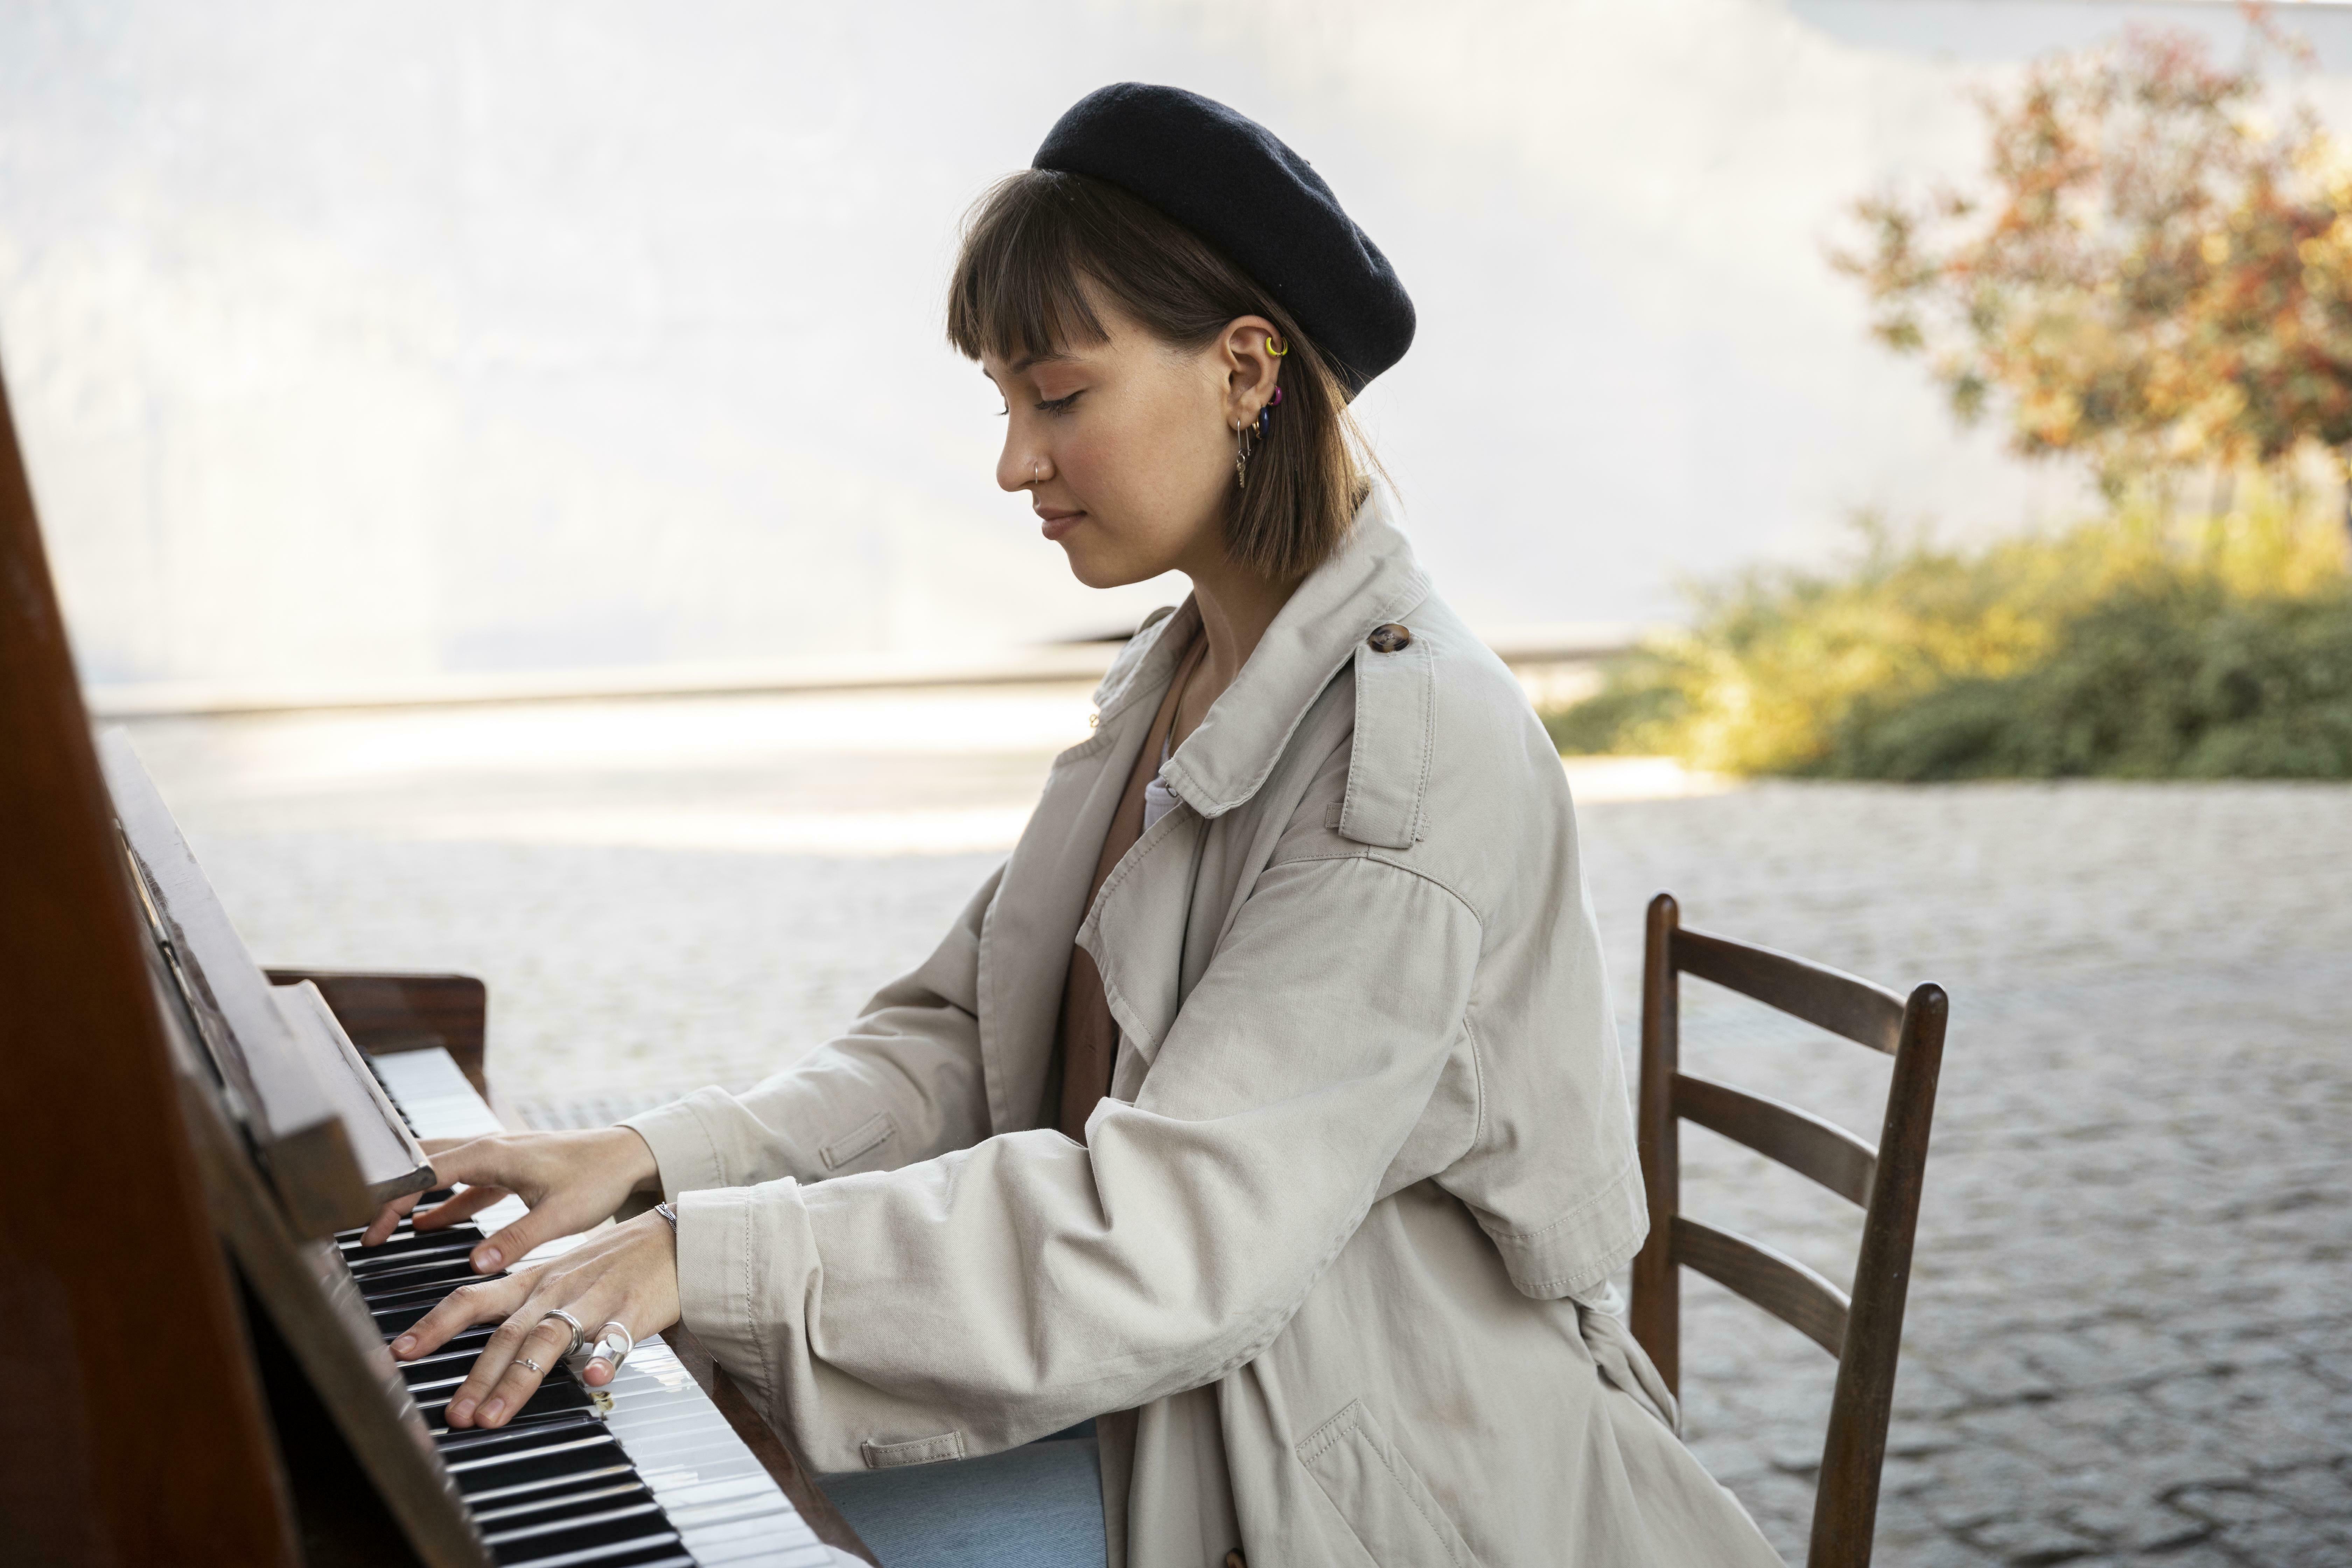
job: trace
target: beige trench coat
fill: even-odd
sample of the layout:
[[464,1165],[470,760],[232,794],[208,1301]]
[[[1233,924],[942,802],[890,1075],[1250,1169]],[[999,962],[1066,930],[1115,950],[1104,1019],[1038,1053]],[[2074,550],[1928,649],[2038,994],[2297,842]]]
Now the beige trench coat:
[[[824,1470],[927,1463],[991,1453],[1115,1411],[1101,1426],[1109,1558],[1140,1568],[1212,1568],[1237,1545],[1256,1568],[1469,1563],[1717,1568],[1779,1559],[1668,1426],[1671,1401],[1618,1321],[1585,1305],[1639,1247],[1646,1223],[1622,1071],[1562,769],[1514,679],[1438,599],[1376,497],[1342,552],[1307,580],[1163,773],[1178,801],[1085,902],[1108,822],[1175,662],[1155,620],[1104,679],[1097,732],[1058,758],[1021,842],[925,964],[881,992],[848,1034],[740,1097],[710,1089],[636,1119],[677,1213],[682,1317]],[[1094,955],[1122,1036],[1112,1087],[1079,1146],[1052,1129],[1046,1081],[1072,939]],[[1366,635],[1391,621],[1411,628],[1409,647],[1376,652]]]

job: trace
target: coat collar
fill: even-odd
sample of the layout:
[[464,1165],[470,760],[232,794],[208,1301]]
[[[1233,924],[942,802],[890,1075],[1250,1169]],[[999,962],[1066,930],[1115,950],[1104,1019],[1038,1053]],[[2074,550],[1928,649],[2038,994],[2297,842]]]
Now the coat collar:
[[[1307,577],[1275,619],[1240,672],[1160,773],[1170,791],[1204,817],[1215,818],[1247,802],[1266,781],[1307,710],[1375,626],[1405,616],[1433,591],[1393,518],[1393,501],[1377,487],[1360,510],[1340,550]],[[1192,619],[1189,602],[1183,612],[1160,618],[1143,633],[1152,644],[1102,688],[1097,700],[1106,731],[1129,710],[1160,694],[1173,671],[1182,639],[1168,635]]]

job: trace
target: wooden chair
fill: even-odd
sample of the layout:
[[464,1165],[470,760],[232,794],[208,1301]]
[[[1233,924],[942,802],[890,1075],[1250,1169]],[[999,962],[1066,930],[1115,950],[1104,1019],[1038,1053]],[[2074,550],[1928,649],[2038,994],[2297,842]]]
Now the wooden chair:
[[[1906,1000],[1868,982],[1790,955],[1682,928],[1675,899],[1662,892],[1648,906],[1637,1126],[1652,1229],[1633,1267],[1631,1327],[1669,1386],[1679,1394],[1680,1266],[1690,1266],[1791,1325],[1838,1358],[1838,1372],[1817,1489],[1807,1568],[1860,1568],[1871,1561],[1880,1476],[1891,1410],[1920,1191],[1947,1023],[1948,997],[1936,984],[1920,984]],[[1696,975],[1895,1058],[1878,1148],[1804,1110],[1678,1071],[1680,974]],[[1852,1298],[1812,1270],[1765,1246],[1685,1217],[1680,1211],[1678,1125],[1687,1119],[1807,1175],[1865,1210]]]

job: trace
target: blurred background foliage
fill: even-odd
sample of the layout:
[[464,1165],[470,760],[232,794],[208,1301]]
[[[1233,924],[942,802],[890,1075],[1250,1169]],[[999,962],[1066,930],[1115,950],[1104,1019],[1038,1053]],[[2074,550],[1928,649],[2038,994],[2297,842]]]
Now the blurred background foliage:
[[2151,498],[2131,497],[2114,514],[2055,533],[2013,537],[1971,551],[1952,550],[1865,520],[1851,563],[1827,572],[1760,568],[1695,592],[1696,614],[1688,630],[1654,639],[1609,667],[1600,693],[1546,720],[1563,752],[1669,753],[1712,771],[1910,780],[2002,776],[2352,777],[2352,592],[2342,526],[2284,487],[2256,479],[2229,515],[2182,520]]
[[1988,173],[1978,189],[1871,196],[1853,206],[1868,244],[1831,258],[1867,291],[1883,342],[1925,358],[1963,423],[2000,410],[2021,453],[2089,464],[2106,510],[2073,527],[1958,550],[1864,519],[1851,561],[1832,572],[1759,569],[1691,589],[1693,621],[1612,663],[1596,695],[1545,718],[1563,752],[1664,752],[1710,771],[1909,780],[2004,776],[2352,777],[2352,577],[2347,574],[2347,455],[2352,445],[2352,163],[2306,109],[2273,111],[2262,73],[2265,56],[2295,58],[2292,42],[2265,26],[2244,63],[2221,68],[2190,35],[2136,32],[2114,46],[2041,62],[2012,97],[1987,100]]

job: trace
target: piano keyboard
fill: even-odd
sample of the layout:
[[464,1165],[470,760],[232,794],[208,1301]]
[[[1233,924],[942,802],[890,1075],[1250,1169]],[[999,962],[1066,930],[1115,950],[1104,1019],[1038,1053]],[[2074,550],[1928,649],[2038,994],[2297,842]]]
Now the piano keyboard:
[[[492,1328],[486,1324],[457,1336],[432,1356],[401,1364],[402,1374],[470,1512],[498,1562],[520,1568],[865,1568],[859,1560],[821,1542],[753,1455],[657,1335],[642,1339],[607,1388],[592,1392],[559,1365],[507,1426],[493,1430],[449,1429],[443,1412]],[[422,1317],[449,1289],[478,1278],[466,1260],[473,1245],[525,1211],[510,1198],[445,1230],[416,1233],[405,1220],[384,1245],[362,1249],[353,1230],[336,1239],[386,1342]],[[464,1137],[501,1130],[501,1124],[446,1051],[432,1048],[372,1058],[389,1097],[418,1138]],[[578,1244],[569,1237],[531,1253],[536,1259]]]

